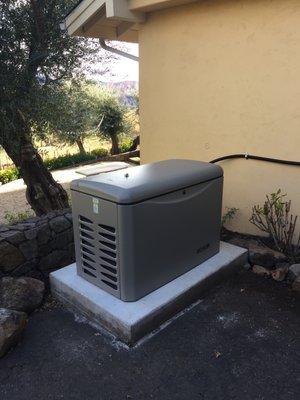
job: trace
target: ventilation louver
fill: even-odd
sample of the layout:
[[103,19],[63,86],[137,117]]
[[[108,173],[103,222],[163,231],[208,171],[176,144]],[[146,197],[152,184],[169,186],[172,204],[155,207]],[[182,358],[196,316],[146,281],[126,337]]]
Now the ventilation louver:
[[92,277],[96,280],[100,279],[103,284],[114,290],[118,290],[117,252],[116,237],[116,229],[110,226],[99,224],[97,226],[98,236],[92,220],[91,220],[81,215],[79,217],[79,227],[80,241],[82,272],[88,276],[91,281]]
[[100,261],[101,271],[101,281],[106,285],[116,290],[118,289],[117,257],[116,234],[116,229],[110,226],[98,224],[99,232],[98,231],[99,237]]
[[82,271],[90,277],[97,278],[97,273],[95,247],[95,239],[94,235],[93,222],[89,219],[81,215],[79,217],[79,230],[81,250],[81,255]]

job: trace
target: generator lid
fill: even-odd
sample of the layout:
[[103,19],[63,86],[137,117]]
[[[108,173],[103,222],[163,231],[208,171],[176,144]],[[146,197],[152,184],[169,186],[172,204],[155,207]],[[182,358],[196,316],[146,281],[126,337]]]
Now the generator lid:
[[77,191],[88,194],[120,204],[130,204],[139,202],[190,186],[198,184],[222,177],[223,173],[222,168],[216,165],[204,162],[179,159],[172,159],[129,168],[79,179],[71,182],[71,189]]

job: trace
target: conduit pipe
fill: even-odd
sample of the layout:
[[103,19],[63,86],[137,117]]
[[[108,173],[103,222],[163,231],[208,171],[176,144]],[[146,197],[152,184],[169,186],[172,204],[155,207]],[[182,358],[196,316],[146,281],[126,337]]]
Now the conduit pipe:
[[118,55],[132,60],[137,62],[139,61],[139,57],[136,56],[123,51],[112,47],[107,45],[104,39],[100,37],[99,41],[101,48],[105,50]]
[[287,165],[296,166],[300,166],[300,161],[294,161],[279,159],[266,157],[253,155],[246,153],[242,154],[235,154],[229,155],[214,159],[215,160],[210,161],[210,163],[215,163],[231,159],[238,159],[240,158],[248,160],[249,159],[274,163]]

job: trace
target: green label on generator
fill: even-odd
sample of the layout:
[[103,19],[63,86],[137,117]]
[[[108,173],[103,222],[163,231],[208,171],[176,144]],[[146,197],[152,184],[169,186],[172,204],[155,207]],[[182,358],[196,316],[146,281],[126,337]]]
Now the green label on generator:
[[95,198],[93,198],[93,212],[96,214],[100,213],[99,212],[99,199]]

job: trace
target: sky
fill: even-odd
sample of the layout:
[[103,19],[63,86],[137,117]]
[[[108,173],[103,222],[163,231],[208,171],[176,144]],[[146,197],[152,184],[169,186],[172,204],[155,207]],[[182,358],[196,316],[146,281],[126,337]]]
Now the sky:
[[[95,66],[95,70],[89,74],[89,77],[100,81],[109,82],[132,81],[138,81],[139,77],[138,71],[139,69],[139,63],[135,61],[119,56],[115,56],[113,60],[108,63],[108,71],[104,74],[97,74],[96,69],[97,71],[97,66]],[[138,44],[124,43],[123,42],[120,46],[120,42],[109,42],[108,44],[113,47],[117,47],[123,49],[121,50],[132,54],[138,56]],[[104,50],[98,50],[105,53],[107,52]]]

